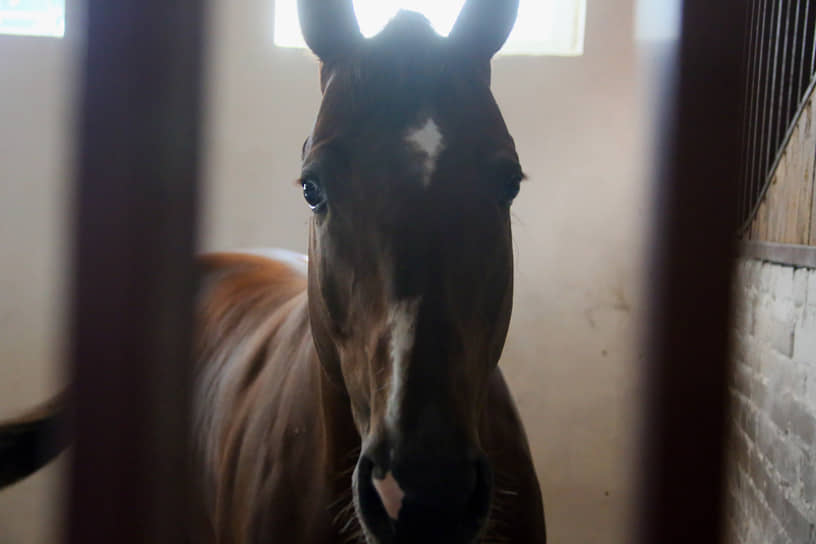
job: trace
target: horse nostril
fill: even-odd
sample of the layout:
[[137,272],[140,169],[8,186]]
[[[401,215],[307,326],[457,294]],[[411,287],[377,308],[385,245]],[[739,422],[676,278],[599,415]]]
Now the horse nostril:
[[391,469],[391,473],[400,486],[401,498],[403,498],[403,511],[407,508],[443,512],[447,515],[458,516],[468,511],[475,494],[482,484],[482,474],[479,463],[466,461],[462,459],[399,459]]
[[389,517],[393,520],[397,520],[401,509],[405,493],[390,471],[379,477],[384,471],[377,466],[372,473],[372,483]]
[[357,495],[361,518],[370,533],[381,542],[427,542],[430,530],[434,536],[433,541],[458,542],[471,542],[482,529],[487,519],[492,497],[492,472],[486,458],[482,455],[476,458],[450,457],[446,458],[408,457],[398,451],[389,459],[385,456],[376,457],[376,452],[369,451],[360,458],[356,472]]

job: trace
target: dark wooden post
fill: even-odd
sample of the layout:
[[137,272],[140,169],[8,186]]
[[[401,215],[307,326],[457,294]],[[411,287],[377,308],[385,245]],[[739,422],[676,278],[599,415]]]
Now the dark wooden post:
[[707,544],[721,541],[722,514],[730,327],[731,283],[736,245],[737,206],[744,85],[742,61],[747,5],[744,0],[685,0],[683,7],[682,29],[677,46],[673,89],[658,160],[656,201],[652,244],[649,349],[646,371],[647,385],[646,423],[643,432],[645,454],[637,540],[644,544]]
[[87,25],[76,144],[76,174],[71,347],[75,446],[69,493],[68,541],[73,544],[184,543],[189,454],[188,450],[191,311],[195,277],[193,265],[199,156],[204,14],[205,0],[88,0],[84,20]]

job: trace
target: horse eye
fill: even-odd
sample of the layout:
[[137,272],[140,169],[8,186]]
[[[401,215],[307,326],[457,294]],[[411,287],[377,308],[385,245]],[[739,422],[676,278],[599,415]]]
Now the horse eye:
[[302,185],[304,197],[311,209],[315,212],[321,211],[325,208],[326,198],[324,191],[314,179],[307,179],[302,180]]
[[521,175],[515,175],[504,183],[503,187],[502,202],[507,205],[511,204],[518,194],[520,190],[520,185],[523,178]]

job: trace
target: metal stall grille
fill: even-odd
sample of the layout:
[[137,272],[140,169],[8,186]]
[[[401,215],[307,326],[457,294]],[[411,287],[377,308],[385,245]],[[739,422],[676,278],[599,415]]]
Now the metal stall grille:
[[746,99],[743,118],[741,189],[738,202],[741,231],[745,231],[749,226],[769,185],[776,167],[789,139],[800,111],[807,101],[814,84],[816,72],[816,0],[749,0],[748,29],[745,40],[746,73],[745,77]]

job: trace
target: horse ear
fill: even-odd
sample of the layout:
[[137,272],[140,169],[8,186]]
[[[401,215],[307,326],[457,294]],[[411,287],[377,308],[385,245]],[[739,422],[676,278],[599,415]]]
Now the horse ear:
[[310,49],[325,63],[341,57],[363,39],[356,17],[352,0],[298,0],[298,12],[301,29],[305,40]]
[[457,46],[467,50],[470,55],[483,59],[490,59],[500,49],[507,39],[515,23],[518,14],[519,0],[467,0],[458,17],[449,37]]

